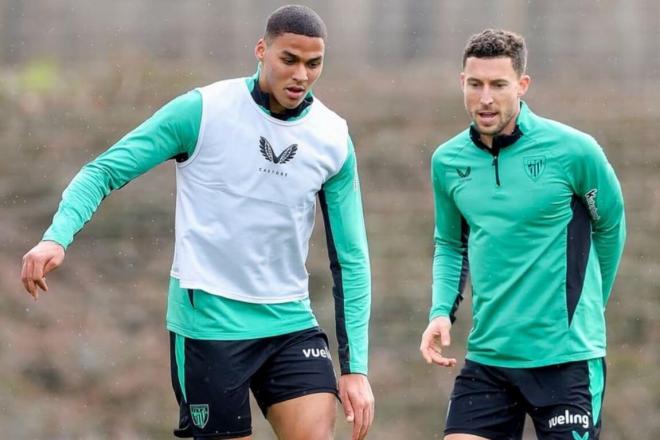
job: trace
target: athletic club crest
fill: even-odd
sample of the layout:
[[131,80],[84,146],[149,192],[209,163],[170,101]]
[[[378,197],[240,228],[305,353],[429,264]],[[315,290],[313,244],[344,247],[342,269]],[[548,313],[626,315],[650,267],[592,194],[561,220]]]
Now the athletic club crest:
[[535,181],[543,174],[545,168],[546,162],[546,156],[533,156],[523,158],[524,166],[525,171],[529,178]]
[[205,427],[209,419],[209,404],[190,404],[190,412],[194,425],[202,429]]

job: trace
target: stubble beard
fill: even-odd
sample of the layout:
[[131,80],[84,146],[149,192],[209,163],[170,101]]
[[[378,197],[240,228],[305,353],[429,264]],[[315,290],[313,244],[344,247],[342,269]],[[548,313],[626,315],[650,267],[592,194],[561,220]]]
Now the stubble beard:
[[[472,116],[473,124],[475,128],[479,134],[485,136],[494,137],[500,135],[502,132],[509,124],[514,117],[513,113],[507,114],[506,120],[502,119],[502,121],[498,124],[490,127],[484,128],[479,125],[478,120],[477,114],[476,110]],[[503,115],[500,113],[501,117]]]

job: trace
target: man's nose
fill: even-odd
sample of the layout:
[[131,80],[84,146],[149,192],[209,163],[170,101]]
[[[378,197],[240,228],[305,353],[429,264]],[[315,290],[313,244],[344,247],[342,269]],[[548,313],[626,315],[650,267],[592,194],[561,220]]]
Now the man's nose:
[[298,64],[297,64],[295,69],[293,73],[293,79],[298,82],[303,82],[307,80],[308,79],[306,66],[302,63]]
[[484,88],[480,96],[480,103],[484,105],[490,105],[493,101],[492,95],[489,89],[488,88]]

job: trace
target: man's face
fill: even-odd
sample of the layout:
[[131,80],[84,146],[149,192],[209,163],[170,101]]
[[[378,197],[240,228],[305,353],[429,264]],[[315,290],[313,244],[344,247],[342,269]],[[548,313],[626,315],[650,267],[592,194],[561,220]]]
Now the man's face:
[[270,110],[276,113],[280,113],[285,109],[292,109],[300,105],[311,88],[322,72],[324,49],[324,39],[316,37],[311,37],[290,33],[285,33],[274,38],[270,42],[260,39],[255,48],[255,55],[262,64],[259,85],[264,92],[269,93],[271,97]]
[[513,67],[512,60],[508,57],[484,58],[468,57],[464,69],[460,76],[461,85],[464,95],[464,101],[466,109],[479,133],[488,138],[501,133],[506,134],[511,134],[515,127],[515,119],[519,111],[520,99],[528,89],[530,79],[528,75],[518,76]]

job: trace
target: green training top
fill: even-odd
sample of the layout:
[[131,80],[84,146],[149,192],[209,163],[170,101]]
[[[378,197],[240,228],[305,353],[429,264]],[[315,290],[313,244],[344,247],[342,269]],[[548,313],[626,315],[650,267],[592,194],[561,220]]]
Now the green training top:
[[[63,193],[62,201],[43,239],[56,242],[67,248],[107,195],[164,161],[191,157],[197,144],[202,114],[202,97],[198,91],[191,91],[169,102],[141,125],[129,133],[108,150],[82,168]],[[354,191],[353,186],[357,179],[354,147],[349,137],[349,156],[341,170],[324,184],[321,194],[326,223],[337,235],[329,240],[334,281],[340,285],[340,295],[335,285],[337,328],[342,373],[367,373],[368,325],[370,301],[369,274],[355,273],[365,265],[353,265],[351,250],[357,246],[366,254],[366,242],[345,243],[341,231],[347,228],[364,228],[359,191]],[[318,325],[307,299],[276,304],[255,304],[233,300],[201,291],[181,288],[177,279],[171,276],[166,321],[168,330],[189,338],[220,340],[241,340],[274,336],[311,328]],[[254,99],[268,113],[268,95],[258,90],[257,74],[245,81]],[[304,117],[314,97],[310,93],[297,112],[289,110],[286,115],[287,120]]]
[[429,318],[452,316],[459,304],[469,265],[473,297],[473,327],[468,338],[467,359],[489,365],[518,368],[536,367],[605,356],[606,337],[604,312],[622,253],[625,237],[624,207],[620,185],[602,150],[592,137],[562,124],[537,116],[522,102],[516,129],[511,136],[495,136],[491,150],[482,144],[475,129],[471,127],[439,147],[432,157],[432,182],[434,191],[436,224],[433,269],[433,302]]

